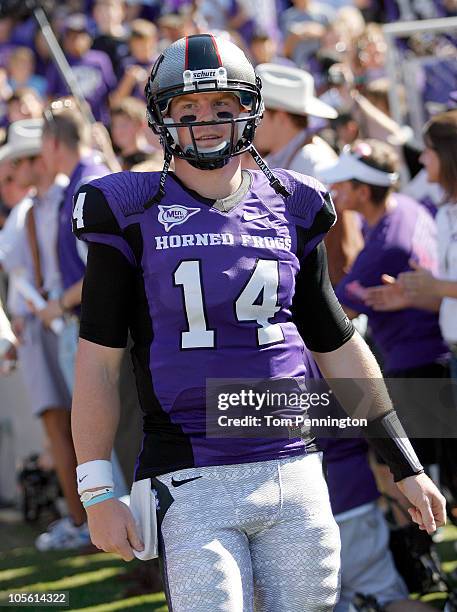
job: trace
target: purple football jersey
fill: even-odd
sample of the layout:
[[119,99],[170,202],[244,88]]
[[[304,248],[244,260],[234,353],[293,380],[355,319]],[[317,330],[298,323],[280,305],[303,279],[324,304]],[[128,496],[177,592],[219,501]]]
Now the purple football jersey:
[[433,219],[423,206],[406,196],[394,193],[392,197],[397,205],[374,226],[367,231],[365,247],[359,254],[349,272],[336,289],[336,293],[341,303],[354,310],[368,315],[373,339],[384,357],[386,372],[411,368],[431,363],[446,355],[447,349],[441,337],[437,314],[420,309],[407,309],[395,312],[376,312],[363,304],[363,288],[382,284],[381,275],[386,274],[396,277],[402,272],[410,270],[408,260],[413,259],[434,272],[437,268],[436,227]]
[[[240,201],[227,212],[222,212],[209,201],[188,190],[172,174],[167,178],[165,195],[160,204],[145,209],[144,204],[157,191],[160,174],[124,172],[93,181],[86,190],[88,197],[85,203],[80,191],[80,209],[73,214],[79,221],[77,234],[86,240],[111,245],[120,250],[135,268],[141,271],[142,285],[152,329],[150,342],[133,351],[140,401],[145,414],[145,438],[136,474],[137,479],[186,467],[238,463],[272,459],[307,452],[303,439],[227,439],[206,437],[206,379],[276,379],[305,377],[304,345],[290,314],[299,263],[321,240],[335,219],[333,206],[325,188],[312,178],[278,169],[277,174],[292,195],[286,199],[273,191],[263,173],[251,170],[248,190]],[[99,231],[104,224],[101,212],[92,225],[87,219],[98,216],[89,191],[102,192],[119,228],[118,232]],[[306,242],[299,244],[297,227],[306,231]],[[323,223],[322,211],[330,209],[327,224]],[[87,218],[82,207],[87,206]]]

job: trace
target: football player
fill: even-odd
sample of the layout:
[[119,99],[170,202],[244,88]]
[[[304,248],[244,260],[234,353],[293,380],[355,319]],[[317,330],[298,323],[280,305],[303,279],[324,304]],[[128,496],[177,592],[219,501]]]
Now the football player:
[[[321,458],[311,440],[297,432],[270,437],[212,436],[206,431],[206,385],[210,378],[301,381],[306,375],[303,354],[305,341],[326,377],[366,379],[369,392],[372,380],[381,377],[376,361],[343,312],[331,289],[322,239],[336,218],[329,192],[312,178],[283,170],[270,171],[251,144],[262,113],[261,83],[241,49],[224,39],[204,34],[181,38],[165,50],[154,65],[146,90],[149,126],[161,136],[166,157],[162,173],[118,173],[90,183],[76,193],[73,217],[74,232],[89,244],[74,395],[73,430],[78,459],[78,485],[87,510],[92,540],[98,548],[119,553],[126,561],[143,554],[150,538],[145,528],[142,542],[130,510],[113,496],[109,458],[119,414],[117,378],[129,328],[135,344],[132,353],[144,419],[144,439],[136,467],[134,484],[145,483],[145,511],[156,501],[159,526],[159,550],[169,608],[179,612],[250,611],[332,610],[337,598],[340,543],[321,466]],[[420,527],[430,532],[445,521],[443,498],[424,472],[384,392],[375,394],[368,430],[412,505],[411,514]],[[240,154],[250,151],[262,171],[242,171]],[[176,170],[167,173],[173,156]]]

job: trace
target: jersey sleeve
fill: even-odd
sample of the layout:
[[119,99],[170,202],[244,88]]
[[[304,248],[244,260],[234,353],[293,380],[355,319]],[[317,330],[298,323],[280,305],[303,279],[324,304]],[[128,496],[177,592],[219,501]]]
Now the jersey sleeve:
[[289,170],[282,178],[291,194],[286,200],[286,206],[290,222],[295,225],[297,229],[299,245],[298,256],[302,261],[319,244],[336,221],[337,217],[333,202],[329,191],[316,179]]
[[328,273],[328,266],[325,246],[322,241],[311,252],[302,264],[296,278],[295,291],[291,309],[292,319],[308,349],[312,351],[323,353],[334,351],[350,340],[355,331],[353,325],[344,312],[333,290]]
[[120,251],[131,265],[136,266],[135,254],[125,238],[119,223],[105,195],[100,189],[89,183],[80,187],[74,197],[72,221],[73,231],[77,238],[90,243],[104,244],[115,248]]
[[120,251],[109,245],[92,242],[89,245],[86,273],[83,281],[80,329],[80,337],[96,344],[113,348],[125,348],[127,341],[131,306],[130,301],[134,292],[135,272]]

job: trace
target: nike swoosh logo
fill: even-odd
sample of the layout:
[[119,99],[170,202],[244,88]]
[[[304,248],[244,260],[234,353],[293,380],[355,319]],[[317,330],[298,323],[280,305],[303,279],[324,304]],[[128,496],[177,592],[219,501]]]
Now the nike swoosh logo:
[[269,213],[249,213],[245,211],[243,214],[243,219],[246,221],[251,221],[261,219],[269,216]]
[[79,483],[81,483],[87,476],[87,474],[85,475],[81,478],[78,479]]
[[171,482],[171,483],[173,487],[178,487],[182,485],[200,478],[202,478],[202,476],[199,476],[191,478],[182,480],[175,480],[173,476]]

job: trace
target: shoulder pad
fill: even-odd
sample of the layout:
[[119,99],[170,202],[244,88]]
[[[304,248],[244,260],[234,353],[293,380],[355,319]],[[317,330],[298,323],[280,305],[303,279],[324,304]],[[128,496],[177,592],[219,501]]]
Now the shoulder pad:
[[311,225],[305,228],[305,232],[307,235],[308,241],[318,236],[324,237],[324,236],[336,222],[337,217],[333,202],[330,194],[328,191],[324,191],[321,195],[321,203],[320,207],[315,214]]
[[336,221],[336,212],[330,194],[324,185],[319,182],[315,178],[291,171],[287,171],[288,182],[291,187],[291,196],[285,200],[286,204],[286,208],[297,225],[310,230],[313,225],[317,224],[318,233],[325,233],[333,226]]
[[87,233],[113,234],[117,235],[121,235],[121,229],[112,210],[111,209],[103,192],[92,184],[84,184],[76,193],[74,197],[72,220],[73,232],[78,238]]
[[160,173],[156,172],[127,172],[113,173],[92,182],[91,184],[101,190],[112,207],[120,212],[126,217],[137,214],[142,214],[145,210],[144,206],[149,199],[154,195],[158,188]]

